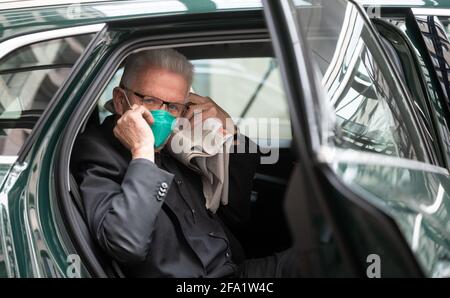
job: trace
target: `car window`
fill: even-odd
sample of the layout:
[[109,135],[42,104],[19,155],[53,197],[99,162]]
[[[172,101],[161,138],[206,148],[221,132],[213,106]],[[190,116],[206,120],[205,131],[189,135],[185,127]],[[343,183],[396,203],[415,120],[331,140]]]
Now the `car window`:
[[[290,122],[287,104],[281,81],[279,69],[275,59],[268,57],[259,57],[257,58],[237,58],[196,60],[192,61],[195,67],[196,73],[193,85],[194,91],[200,94],[206,94],[216,101],[220,106],[226,110],[238,125],[240,130],[245,132],[246,136],[260,143],[266,142],[270,145],[269,139],[275,138],[283,143],[289,142],[292,138]],[[271,130],[266,125],[266,129],[262,128],[261,119],[279,121],[279,129],[273,130],[275,135],[271,134]],[[251,129],[258,122],[261,129]]]
[[56,92],[68,76],[73,65],[94,35],[90,34],[76,36],[39,42],[19,48],[0,59],[0,181],[4,178],[10,167],[15,161],[17,154],[28,138],[34,126]]
[[[220,106],[228,112],[243,133],[250,138],[264,146],[279,146],[288,147],[292,137],[289,113],[277,63],[274,57],[255,57],[251,58],[236,58],[202,59],[191,60],[196,70],[192,87],[194,92],[204,96],[209,96]],[[114,76],[100,97],[99,103],[100,123],[110,113],[104,108],[104,104],[111,99],[114,87],[118,86],[124,69],[119,69]]]
[[17,49],[0,60],[0,156],[15,156],[26,140],[35,124],[60,86],[68,76],[73,65],[84,50],[89,42],[93,38],[93,34],[82,35],[40,42]]
[[423,161],[427,159],[424,153],[423,144],[413,117],[409,109],[407,100],[381,53],[373,36],[354,6],[349,4],[345,1],[336,1],[332,4],[313,6],[299,6],[297,10],[298,21],[303,25],[314,58],[323,78],[322,82],[329,101],[326,105],[326,112],[322,114],[323,142],[332,147],[361,151]]
[[442,24],[448,39],[450,39],[450,17],[446,16],[439,16],[438,18],[439,20]]

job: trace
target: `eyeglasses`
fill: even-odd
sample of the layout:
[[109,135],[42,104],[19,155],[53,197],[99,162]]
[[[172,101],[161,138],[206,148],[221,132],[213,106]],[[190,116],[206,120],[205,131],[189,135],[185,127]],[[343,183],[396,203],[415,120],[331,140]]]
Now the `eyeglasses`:
[[121,85],[120,88],[125,89],[123,90],[129,91],[135,95],[141,100],[141,104],[146,108],[150,110],[160,109],[164,105],[166,105],[167,109],[168,112],[175,116],[180,116],[186,110],[187,106],[186,104],[171,102],[165,101],[161,99],[151,96],[143,95],[139,93],[125,87]]

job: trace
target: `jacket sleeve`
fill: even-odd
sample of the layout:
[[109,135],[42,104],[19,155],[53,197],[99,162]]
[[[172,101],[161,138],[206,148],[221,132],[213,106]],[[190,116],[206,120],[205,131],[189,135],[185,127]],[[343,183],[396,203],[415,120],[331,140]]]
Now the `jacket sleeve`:
[[250,199],[253,186],[253,180],[257,167],[260,162],[260,155],[258,146],[252,141],[244,135],[238,135],[239,144],[238,146],[234,145],[229,160],[229,195],[228,204],[219,208],[218,210],[218,214],[227,226],[232,229],[236,228],[250,220]]
[[115,151],[101,143],[84,139],[76,145],[78,149],[74,153],[77,158],[76,162],[78,171],[74,174],[79,183],[87,220],[90,231],[104,251],[119,262],[124,263],[134,263],[144,261],[149,251],[156,219],[164,201],[165,195],[169,190],[173,179],[173,175],[161,169],[151,161],[144,159],[133,160],[127,165],[125,160]]

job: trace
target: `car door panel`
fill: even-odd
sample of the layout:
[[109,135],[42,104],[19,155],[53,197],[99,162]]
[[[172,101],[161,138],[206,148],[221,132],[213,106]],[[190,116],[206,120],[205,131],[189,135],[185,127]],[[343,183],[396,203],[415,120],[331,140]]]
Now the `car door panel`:
[[[405,158],[390,157],[390,151],[372,150],[367,139],[359,138],[355,147],[345,143],[337,143],[342,149],[322,145],[312,160],[317,160],[317,182],[326,193],[316,193],[318,200],[323,199],[322,207],[330,222],[343,256],[347,256],[358,274],[365,275],[365,259],[373,253],[379,254],[384,265],[381,276],[394,276],[421,275],[421,270],[427,268],[426,274],[433,275],[439,266],[440,251],[447,245],[440,240],[441,248],[434,250],[433,265],[424,263],[426,258],[411,246],[411,237],[414,224],[410,221],[421,214],[424,226],[431,225],[432,217],[415,208],[426,202],[434,202],[439,188],[442,201],[447,199],[443,187],[430,190],[431,185],[436,185],[436,172],[442,175],[440,180],[448,175],[447,170],[421,161],[416,161]],[[394,68],[381,47],[381,40],[373,33],[373,29],[363,11],[349,1],[338,1],[345,9],[345,20],[350,28],[361,28],[366,25],[367,31],[372,37],[364,39],[373,48],[379,48],[381,52],[373,56],[371,61],[382,61],[394,76],[393,80],[398,82],[397,90],[406,90]],[[310,32],[308,25],[315,26],[321,19],[315,18],[316,23],[307,20],[315,19],[303,14],[296,25],[295,20],[301,13],[295,11],[296,7],[291,1],[281,1],[277,13],[293,20],[286,23],[291,25],[283,30],[289,31],[292,36],[289,44],[294,48],[298,49],[296,38],[300,35],[294,27],[303,26],[303,32]],[[432,239],[434,235],[421,232],[420,227],[416,227],[415,241],[423,244]],[[437,220],[431,229],[440,229],[439,235],[449,229],[447,223]],[[282,60],[281,52],[294,61],[298,58],[299,49],[290,56],[289,50],[278,49],[278,57]],[[328,14],[319,5],[329,6],[329,12],[337,9],[325,2],[314,2],[324,16]],[[309,44],[315,56],[319,59],[331,61],[316,52],[318,44]],[[416,123],[417,119],[413,114],[402,113],[402,118]],[[283,61],[291,75],[295,74],[295,68],[290,66],[291,62]],[[406,219],[402,208],[416,211],[411,213],[412,218]],[[331,65],[335,69],[341,67],[336,58]],[[307,11],[314,17],[314,6],[310,5]],[[448,202],[439,207],[447,213]],[[353,34],[358,31],[343,31],[338,34]],[[412,101],[405,105],[406,111],[412,108]],[[283,29],[279,29],[270,33],[280,35]],[[295,234],[296,239],[299,243],[303,236]],[[322,68],[322,74],[329,75],[326,68]],[[358,38],[349,38],[349,42],[357,42]],[[350,49],[342,44],[337,49]],[[411,171],[416,165],[420,171]],[[362,93],[366,96],[374,96],[369,93]],[[357,125],[350,129],[361,129]],[[288,202],[295,198],[286,197]],[[314,36],[316,42],[321,37]],[[326,20],[334,19],[331,15]],[[336,85],[345,90],[343,85]],[[334,85],[328,83],[328,88]],[[329,114],[330,110],[323,108]],[[280,21],[278,26],[284,25]],[[297,154],[306,154],[301,151]],[[416,138],[422,139],[423,135]],[[277,5],[271,4],[272,8]],[[434,247],[435,243],[429,246]]]
[[[1,152],[0,161],[2,170],[0,174],[2,200],[0,206],[2,214],[1,251],[5,253],[2,263],[4,264],[3,276],[62,276],[67,263],[62,254],[52,255],[54,250],[63,249],[57,240],[47,236],[56,233],[53,226],[43,219],[53,218],[52,209],[48,203],[37,204],[34,193],[24,189],[28,173],[37,171],[37,167],[30,168],[29,155],[21,154],[35,142],[32,135],[45,110],[50,104],[52,97],[69,74],[71,68],[93,36],[103,25],[58,29],[40,32],[23,32],[7,39],[0,44],[0,79],[2,83],[1,98],[2,110],[0,124],[0,144]],[[43,230],[48,231],[44,236]]]

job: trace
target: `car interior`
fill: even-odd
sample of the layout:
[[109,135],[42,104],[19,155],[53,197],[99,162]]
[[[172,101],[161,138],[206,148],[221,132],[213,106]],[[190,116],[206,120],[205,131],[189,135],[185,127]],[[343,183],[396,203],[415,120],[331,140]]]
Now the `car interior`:
[[[199,45],[180,46],[173,48],[184,55],[194,64],[195,70],[193,88],[196,93],[210,97],[231,115],[241,132],[260,145],[261,151],[267,153],[269,148],[279,153],[275,163],[260,164],[253,181],[253,190],[250,199],[252,208],[250,221],[245,226],[229,227],[243,246],[247,258],[256,258],[270,255],[276,252],[282,251],[292,246],[293,241],[284,208],[285,195],[296,159],[289,110],[284,92],[279,68],[274,56],[271,41],[269,39]],[[70,189],[74,204],[77,206],[80,226],[78,230],[88,243],[89,249],[84,249],[80,254],[97,260],[99,264],[108,275],[115,276],[121,275],[119,266],[110,260],[93,241],[83,218],[83,205],[76,180],[70,177]],[[99,125],[109,113],[105,108],[105,103],[111,99],[113,88],[119,85],[123,65],[117,65],[111,79],[98,96],[96,105],[92,108],[91,113],[81,127],[80,133],[92,126]],[[329,262],[329,268],[338,268],[338,261],[330,227],[324,223],[318,224],[321,243],[326,245],[322,252],[324,262]],[[313,52],[321,70],[325,71],[333,53],[322,46],[325,41],[331,45],[337,41],[333,38],[319,37],[313,43]],[[270,132],[258,130],[256,134],[247,128],[252,126],[251,118],[280,118],[279,129],[272,137]],[[377,98],[366,86],[361,87],[353,80],[351,87],[370,98]],[[357,149],[371,151],[378,142],[369,138],[362,141]],[[353,124],[350,128],[356,131],[356,136],[361,129]],[[354,146],[353,141],[345,143],[348,148]],[[350,133],[350,140],[355,137]],[[354,122],[346,121],[349,125]]]
[[[251,220],[244,226],[230,228],[243,247],[247,258],[263,257],[286,249],[293,245],[283,208],[283,199],[294,162],[293,148],[291,146],[292,136],[288,110],[278,67],[275,61],[270,41],[245,42],[181,47],[173,48],[188,58],[194,64],[195,70],[193,89],[200,95],[209,96],[228,112],[239,126],[240,132],[245,134],[246,129],[245,124],[250,118],[280,118],[284,121],[274,135],[260,133],[248,136],[262,147],[261,151],[265,155],[271,154],[268,147],[279,152],[275,163],[260,165],[254,178],[251,199]],[[70,191],[77,210],[80,223],[79,231],[89,244],[91,251],[86,253],[95,258],[108,275],[117,276],[121,275],[118,265],[107,257],[93,241],[83,218],[83,202],[78,187],[78,183],[70,174]],[[82,127],[80,133],[92,126],[100,125],[104,118],[110,114],[103,105],[111,98],[113,88],[118,85],[122,71],[122,65],[119,65],[113,77],[100,96],[90,115]]]

